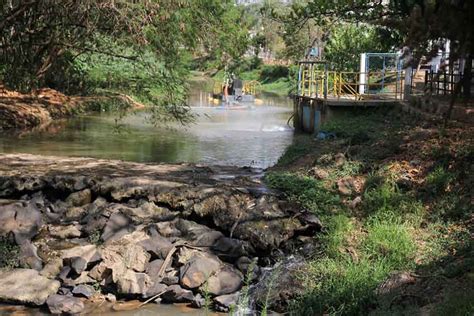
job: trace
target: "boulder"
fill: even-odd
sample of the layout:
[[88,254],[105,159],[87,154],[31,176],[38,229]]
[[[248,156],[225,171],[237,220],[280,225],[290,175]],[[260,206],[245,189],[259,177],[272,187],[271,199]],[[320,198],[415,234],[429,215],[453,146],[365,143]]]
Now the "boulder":
[[158,258],[165,259],[167,255],[173,246],[171,242],[165,238],[158,235],[152,237],[142,241],[138,244],[140,245],[147,251],[153,255],[153,257]]
[[49,309],[52,314],[80,314],[85,308],[84,304],[81,299],[71,296],[62,295],[54,294],[49,297],[46,303],[47,303]]
[[22,266],[31,268],[39,271],[42,269],[43,265],[42,261],[38,255],[37,252],[37,247],[28,240],[25,240],[20,246],[20,263]]
[[236,293],[218,296],[213,299],[216,310],[220,312],[229,312],[233,307],[237,306],[240,294],[241,293],[237,292]]
[[159,282],[153,282],[153,284],[145,291],[147,292],[143,294],[142,297],[146,299],[152,297],[161,293],[165,293],[168,288],[168,286]]
[[63,239],[72,238],[76,238],[81,236],[81,229],[80,225],[70,225],[62,226],[64,225],[59,225],[57,226],[50,226],[49,225],[48,230],[51,236],[56,238]]
[[101,255],[96,246],[94,245],[87,245],[83,246],[74,247],[66,250],[63,250],[62,255],[63,260],[69,264],[70,264],[72,268],[76,273],[80,274],[86,270],[88,264],[96,262],[101,260]]
[[219,270],[221,264],[220,260],[216,257],[210,254],[201,252],[195,252],[180,269],[180,283],[184,288],[192,289],[200,287],[211,275]]
[[102,256],[104,265],[108,268],[112,270],[118,269],[119,270],[124,270],[129,269],[137,272],[141,272],[145,271],[147,265],[150,258],[150,256],[143,247],[137,244],[121,243],[116,244],[107,246],[102,251]]
[[54,258],[47,262],[46,264],[40,273],[43,276],[53,279],[57,277],[61,271],[63,267],[63,260],[60,258]]
[[86,298],[91,298],[96,293],[95,289],[92,286],[84,284],[80,284],[80,285],[75,286],[72,291],[72,293],[76,296],[82,296]]
[[176,228],[181,231],[181,236],[191,242],[194,246],[203,247],[211,247],[216,241],[224,236],[221,232],[213,230],[204,225],[202,225],[192,221],[182,219],[178,219],[176,223]]
[[177,285],[172,285],[168,287],[166,291],[161,297],[164,302],[174,303],[178,303],[191,302],[194,300],[194,296],[192,291],[184,289],[181,286]]
[[242,281],[243,277],[242,274],[231,266],[225,265],[221,270],[214,274],[210,276],[206,283],[201,287],[201,291],[204,291],[216,296],[233,293],[240,289],[242,285]]
[[148,263],[146,269],[146,273],[152,277],[153,278],[157,277],[160,270],[165,260],[157,259]]
[[0,205],[0,236],[4,236],[10,233],[14,234],[16,243],[20,245],[27,240],[29,240],[37,234],[43,222],[42,221],[41,213],[33,203],[25,202],[18,202],[4,205]]
[[123,271],[118,271],[117,269],[113,269],[113,280],[116,284],[118,293],[123,295],[136,294],[144,295],[148,290],[152,284],[150,277],[144,273],[139,273],[134,271],[130,269]]
[[181,232],[180,230],[176,228],[176,222],[178,221],[174,220],[176,221],[169,221],[156,223],[155,226],[156,230],[161,236],[169,238],[170,237],[179,237],[181,236]]
[[78,221],[82,219],[83,217],[87,215],[87,208],[83,206],[78,206],[80,207],[68,207],[64,215],[64,216],[63,220],[67,222]]
[[91,190],[89,189],[84,189],[84,190],[72,193],[67,197],[66,201],[69,205],[74,206],[76,207],[85,205],[91,203],[92,197]]
[[211,250],[221,258],[227,261],[234,261],[240,257],[244,256],[249,254],[249,252],[253,252],[253,250],[249,243],[247,242],[232,238],[225,237],[221,237],[215,241],[212,245]]
[[106,242],[116,240],[133,231],[134,227],[131,220],[126,216],[120,213],[115,213],[111,215],[106,224],[102,234],[101,239]]
[[49,279],[39,274],[38,271],[31,269],[15,269],[10,271],[0,271],[0,301],[5,302],[13,302],[23,304],[29,304],[40,305],[44,304],[49,296],[57,292],[60,286],[59,281]]

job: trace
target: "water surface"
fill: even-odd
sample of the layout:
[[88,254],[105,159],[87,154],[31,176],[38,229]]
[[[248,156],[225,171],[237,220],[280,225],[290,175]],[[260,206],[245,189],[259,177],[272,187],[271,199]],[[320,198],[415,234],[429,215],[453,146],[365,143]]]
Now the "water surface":
[[189,102],[196,117],[196,123],[187,126],[171,123],[168,127],[152,125],[147,119],[147,114],[143,112],[128,115],[121,122],[125,127],[117,130],[115,122],[116,114],[104,113],[81,116],[52,123],[48,127],[25,133],[5,133],[0,136],[0,152],[9,153],[28,153],[46,155],[92,157],[97,158],[118,159],[141,162],[164,162],[168,163],[187,162],[210,164],[267,167],[275,163],[292,140],[293,130],[286,124],[292,110],[290,99],[281,97],[259,96],[260,101],[247,108],[235,109],[224,109],[214,104],[210,98],[210,94],[201,90],[196,90],[190,95]]

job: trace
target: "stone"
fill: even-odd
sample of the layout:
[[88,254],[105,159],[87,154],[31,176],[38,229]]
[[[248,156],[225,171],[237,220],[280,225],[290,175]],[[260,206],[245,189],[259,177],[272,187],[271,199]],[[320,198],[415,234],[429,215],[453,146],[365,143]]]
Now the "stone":
[[417,280],[408,272],[406,272],[394,272],[381,284],[380,284],[376,290],[376,295],[387,295],[396,291],[402,291],[404,287],[410,284],[414,284]]
[[110,217],[106,224],[102,234],[101,239],[105,242],[116,240],[133,231],[134,227],[131,220],[126,216],[120,213],[113,213]]
[[66,202],[72,206],[78,207],[81,206],[91,203],[92,197],[91,190],[89,189],[84,189],[84,190],[72,193],[67,197]]
[[51,236],[56,238],[63,239],[73,238],[77,238],[81,236],[81,229],[80,225],[70,225],[64,226],[60,225],[58,226],[50,226],[49,225],[48,230]]
[[53,279],[57,277],[61,271],[63,267],[63,260],[60,258],[54,258],[47,262],[46,264],[42,270],[41,269],[40,275]]
[[196,308],[201,308],[205,306],[206,301],[204,297],[200,294],[196,294],[191,302],[191,307]]
[[152,237],[142,241],[139,243],[146,251],[150,252],[153,256],[153,257],[158,258],[165,259],[167,255],[173,246],[172,243],[165,238],[158,235]]
[[31,268],[39,271],[42,270],[43,266],[42,260],[40,258],[37,253],[37,247],[28,240],[25,240],[20,246],[20,263],[22,266]]
[[65,282],[62,284],[69,286],[74,286],[82,284],[92,284],[96,281],[89,276],[87,271],[83,271],[79,276],[73,279],[69,278],[65,278],[63,282]]
[[162,283],[168,285],[178,284],[179,282],[179,277],[174,275],[165,275],[162,279]]
[[161,268],[165,260],[157,259],[148,263],[146,269],[146,273],[152,277],[153,278],[158,275],[159,271]]
[[360,204],[361,206],[362,200],[361,196],[359,196],[355,197],[351,202],[350,200],[349,207],[352,209],[356,209]]
[[225,237],[220,238],[212,245],[211,250],[215,253],[221,258],[225,260],[230,261],[228,260],[234,261],[240,257],[246,255],[250,252],[254,252],[252,248],[248,242],[243,241],[233,238]]
[[211,275],[219,270],[221,264],[220,260],[216,257],[210,254],[199,252],[193,255],[180,269],[180,284],[184,287],[188,289],[192,289],[200,287]]
[[164,284],[158,282],[154,282],[146,291],[147,292],[143,294],[142,297],[146,299],[152,297],[161,293],[165,293],[168,288],[168,286]]
[[138,272],[144,272],[151,256],[146,251],[143,247],[137,244],[121,243],[108,246],[102,249],[102,256],[104,265],[108,268],[114,270],[124,270],[129,269]]
[[82,296],[86,298],[91,298],[96,293],[95,289],[92,286],[84,284],[80,284],[80,285],[75,286],[72,291],[72,293],[76,296]]
[[215,297],[213,300],[214,301],[216,310],[220,312],[228,312],[234,307],[238,304],[238,300],[241,293],[237,292],[236,293],[228,294]]
[[118,293],[123,295],[138,294],[142,295],[146,293],[152,284],[150,277],[144,273],[139,273],[134,271],[128,268],[127,270],[119,272],[117,270],[113,270],[113,280],[116,284]]
[[88,276],[92,278],[97,281],[101,281],[105,279],[107,276],[111,274],[111,270],[108,268],[106,263],[102,262],[93,267],[88,273]]
[[118,300],[117,299],[115,295],[111,293],[107,293],[105,296],[106,300],[110,302],[114,303]]
[[49,297],[46,303],[47,303],[49,309],[52,314],[79,314],[83,312],[85,307],[81,299],[71,296],[62,295],[54,294]]
[[176,303],[180,303],[191,302],[194,300],[194,296],[192,291],[184,289],[181,286],[177,285],[172,285],[168,287],[166,291],[161,297],[164,302]]
[[164,222],[160,222],[155,224],[155,227],[157,231],[161,236],[169,238],[170,237],[180,237],[181,235],[181,231],[177,229],[175,225],[177,221],[168,221]]
[[335,165],[338,167],[342,166],[347,160],[344,154],[345,153],[337,153],[334,157]]
[[337,186],[338,190],[341,195],[349,196],[362,193],[363,188],[365,181],[362,179],[354,177],[344,177],[338,180],[337,182]]
[[33,203],[25,202],[18,202],[4,205],[0,205],[0,236],[7,236],[10,232],[14,234],[16,243],[20,245],[36,236],[43,223],[41,213]]
[[202,225],[192,221],[180,219],[176,223],[176,228],[181,231],[181,236],[191,242],[193,246],[202,247],[211,247],[216,241],[224,236],[221,232],[213,230],[204,225]]
[[64,261],[69,263],[74,271],[79,274],[86,270],[88,264],[96,262],[101,260],[101,255],[96,246],[94,245],[87,245],[75,247],[62,251],[62,257]]
[[314,167],[310,172],[311,175],[314,175],[315,178],[321,180],[327,179],[329,176],[329,172],[323,169],[316,167]]
[[68,222],[77,221],[81,220],[83,217],[87,215],[87,209],[84,207],[68,207],[64,215],[64,220]]
[[38,271],[31,269],[15,269],[8,271],[0,271],[0,301],[5,302],[13,302],[23,304],[43,305],[49,296],[56,293],[60,286],[59,281],[49,279],[40,275]]
[[213,295],[219,296],[220,295],[229,294],[235,292],[241,288],[243,276],[239,271],[235,269],[231,266],[225,265],[221,270],[214,274],[210,276],[205,285],[201,286],[201,291],[205,291]]
[[240,272],[247,277],[249,274],[249,269],[253,269],[251,279],[252,281],[257,279],[260,274],[260,269],[257,264],[257,262],[258,258],[251,259],[247,257],[243,256],[238,259],[235,263],[235,265]]

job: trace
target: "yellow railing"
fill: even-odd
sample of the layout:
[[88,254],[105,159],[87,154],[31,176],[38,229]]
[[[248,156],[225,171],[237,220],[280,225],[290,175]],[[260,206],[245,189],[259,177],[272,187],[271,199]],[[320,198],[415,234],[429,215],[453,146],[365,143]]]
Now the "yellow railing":
[[[259,82],[255,80],[250,80],[252,81],[244,81],[243,84],[242,92],[247,95],[255,95],[257,91],[257,89],[260,85],[260,82]],[[224,88],[224,84],[218,81],[214,82],[213,93],[217,95],[222,93]]]
[[353,99],[357,100],[375,98],[398,99],[403,97],[403,86],[404,76],[403,72],[398,72],[394,71],[390,72],[369,72],[365,73],[357,72],[345,72],[304,69],[302,69],[299,85],[299,96],[304,96],[314,98],[327,98],[325,97]]

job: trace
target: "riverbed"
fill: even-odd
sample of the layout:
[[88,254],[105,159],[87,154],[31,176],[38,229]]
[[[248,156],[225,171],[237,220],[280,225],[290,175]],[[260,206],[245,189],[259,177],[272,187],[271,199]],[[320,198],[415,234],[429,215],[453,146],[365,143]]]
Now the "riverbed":
[[257,102],[240,109],[226,108],[214,103],[209,92],[201,90],[191,90],[189,104],[195,117],[195,122],[186,126],[171,122],[166,126],[154,126],[149,120],[146,111],[131,113],[116,123],[117,114],[109,113],[99,113],[79,116],[71,119],[57,121],[47,126],[27,132],[12,132],[0,134],[0,153],[25,153],[46,155],[102,158],[141,162],[156,162],[173,163],[186,162],[218,165],[249,166],[263,168],[273,165],[292,141],[293,131],[287,122],[292,112],[291,102],[289,98],[266,95],[259,95]]

